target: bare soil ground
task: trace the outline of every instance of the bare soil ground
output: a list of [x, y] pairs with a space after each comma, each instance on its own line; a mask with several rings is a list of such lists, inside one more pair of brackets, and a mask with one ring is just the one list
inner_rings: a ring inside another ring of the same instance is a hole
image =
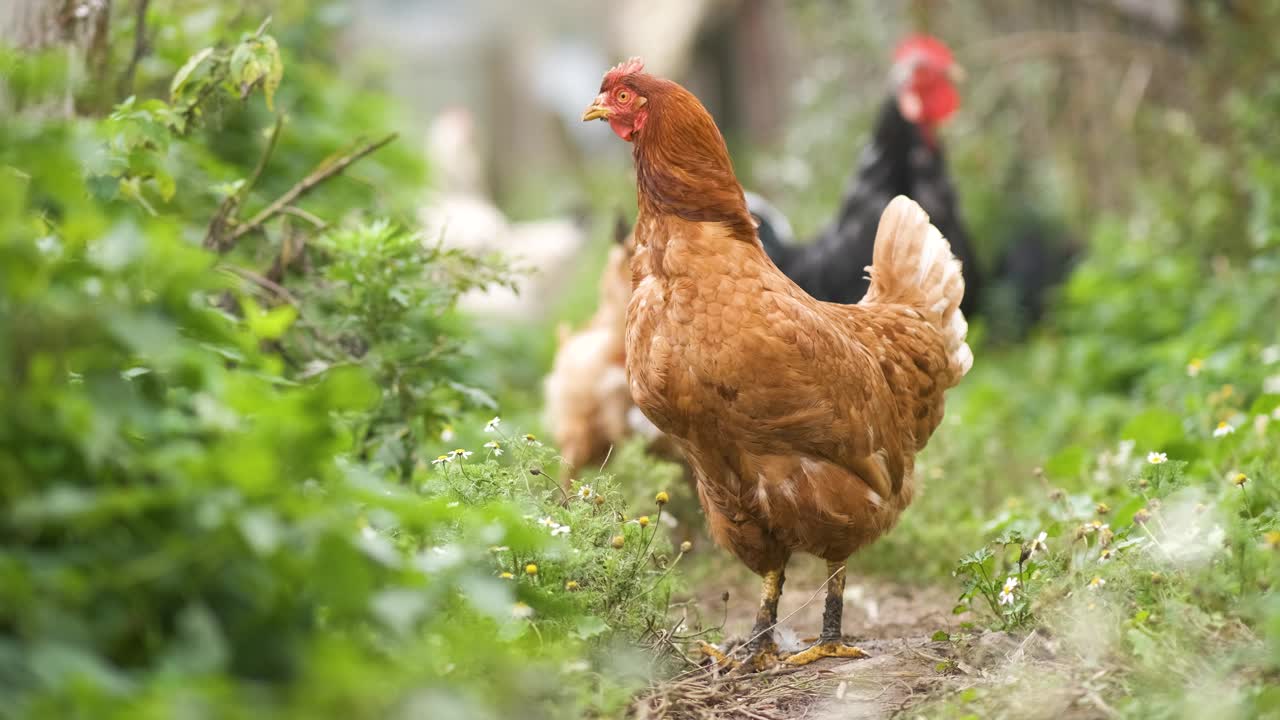
[[[690, 670], [656, 687], [636, 701], [632, 711], [636, 718], [716, 720], [734, 718], [773, 720], [783, 718], [887, 718], [900, 716], [927, 700], [988, 680], [980, 665], [998, 666], [1020, 652], [1021, 640], [1002, 633], [990, 633], [961, 642], [932, 640], [936, 632], [956, 633], [966, 616], [952, 615], [956, 593], [952, 588], [916, 588], [881, 580], [862, 578], [850, 573], [845, 595], [844, 628], [846, 639], [872, 656], [866, 659], [824, 659], [803, 668], [779, 667], [759, 673], [740, 676], [721, 672], [707, 664]], [[818, 631], [821, 621], [825, 567], [815, 558], [795, 558], [789, 566], [775, 636], [782, 650], [801, 650]], [[704, 620], [716, 624], [724, 612], [724, 649], [732, 649], [746, 640], [753, 621], [760, 580], [736, 564], [700, 587], [697, 593]]]

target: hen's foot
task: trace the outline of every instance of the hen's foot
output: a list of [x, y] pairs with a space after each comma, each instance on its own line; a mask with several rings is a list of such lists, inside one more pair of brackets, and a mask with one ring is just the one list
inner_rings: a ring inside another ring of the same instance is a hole
[[740, 662], [732, 659], [726, 654], [718, 648], [711, 644], [704, 641], [698, 641], [699, 648], [704, 655], [712, 660], [714, 665], [718, 666], [723, 669], [732, 669], [739, 666]]
[[759, 648], [744, 662], [735, 670], [735, 674], [744, 674], [750, 672], [758, 672], [763, 671], [775, 666], [779, 659], [776, 646], [771, 642], [767, 646]]
[[787, 657], [782, 662], [788, 665], [797, 666], [803, 666], [822, 658], [869, 658], [869, 655], [857, 647], [846, 645], [839, 641], [824, 641], [813, 645], [805, 650]]

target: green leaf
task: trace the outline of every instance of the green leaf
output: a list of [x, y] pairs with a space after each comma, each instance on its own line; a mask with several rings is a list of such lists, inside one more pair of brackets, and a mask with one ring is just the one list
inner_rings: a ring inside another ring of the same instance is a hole
[[1250, 414], [1268, 414], [1274, 411], [1278, 407], [1280, 407], [1280, 395], [1276, 394], [1263, 394], [1256, 398], [1252, 404], [1250, 410]]
[[931, 637], [931, 640], [937, 642], [945, 642], [950, 640], [950, 634], [943, 630], [936, 631]]
[[174, 76], [170, 89], [170, 98], [176, 101], [181, 91], [195, 69], [213, 54], [214, 50], [212, 47], [206, 47], [190, 57]]
[[493, 409], [498, 409], [498, 402], [490, 395], [481, 389], [450, 381], [449, 386], [464, 396], [471, 403], [484, 408]]
[[266, 54], [266, 60], [267, 69], [263, 81], [263, 90], [268, 110], [274, 110], [273, 103], [274, 95], [282, 80], [284, 68], [276, 41], [272, 36], [266, 35], [262, 39], [262, 44]]
[[608, 623], [596, 616], [583, 616], [578, 618], [573, 634], [582, 639], [589, 639], [605, 632], [609, 629]]
[[243, 303], [246, 321], [250, 330], [257, 338], [265, 340], [275, 340], [280, 338], [288, 329], [297, 318], [297, 310], [291, 305], [283, 305], [270, 309], [264, 310], [251, 300], [246, 298]]

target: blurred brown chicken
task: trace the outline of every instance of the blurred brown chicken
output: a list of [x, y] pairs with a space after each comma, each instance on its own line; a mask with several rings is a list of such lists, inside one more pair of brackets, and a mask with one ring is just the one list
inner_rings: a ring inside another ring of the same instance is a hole
[[634, 238], [620, 222], [615, 232], [616, 244], [610, 251], [600, 282], [598, 308], [586, 326], [574, 333], [564, 324], [559, 329], [560, 342], [551, 372], [544, 385], [546, 421], [562, 454], [562, 483], [567, 487], [571, 476], [589, 465], [603, 462], [612, 447], [632, 433], [627, 418], [634, 407], [627, 384], [624, 343], [626, 305], [631, 295], [630, 257], [634, 249]]
[[957, 384], [973, 363], [961, 310], [965, 281], [949, 246], [916, 203], [902, 196], [893, 199], [883, 214], [876, 239], [869, 291], [858, 305], [817, 302], [779, 271], [763, 250], [719, 130], [701, 103], [680, 85], [646, 74], [635, 58], [609, 71], [583, 120], [604, 119], [621, 138], [634, 143], [639, 209], [632, 262], [633, 292], [626, 314], [625, 356], [632, 398], [647, 417], [679, 446], [692, 469], [713, 537], [764, 579], [764, 592], [751, 643], [753, 668], [768, 665], [777, 654], [772, 634], [787, 561], [793, 552], [807, 552], [828, 560], [829, 579], [822, 631], [817, 644], [785, 661], [801, 665], [823, 657], [862, 657], [862, 650], [842, 644], [841, 626], [846, 558], [890, 529], [915, 495], [914, 458], [943, 418], [943, 391]]

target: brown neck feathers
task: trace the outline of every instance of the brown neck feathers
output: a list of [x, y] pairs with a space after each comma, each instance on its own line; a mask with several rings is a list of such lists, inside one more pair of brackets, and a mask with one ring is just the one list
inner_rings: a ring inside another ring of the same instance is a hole
[[755, 238], [754, 225], [747, 210], [742, 189], [736, 177], [722, 136], [708, 112], [692, 94], [673, 82], [645, 75], [635, 77], [636, 90], [647, 99], [649, 110], [645, 125], [634, 135], [634, 153], [640, 202], [644, 209], [654, 213], [674, 215], [692, 222], [721, 222], [731, 227], [735, 237], [752, 243]]

